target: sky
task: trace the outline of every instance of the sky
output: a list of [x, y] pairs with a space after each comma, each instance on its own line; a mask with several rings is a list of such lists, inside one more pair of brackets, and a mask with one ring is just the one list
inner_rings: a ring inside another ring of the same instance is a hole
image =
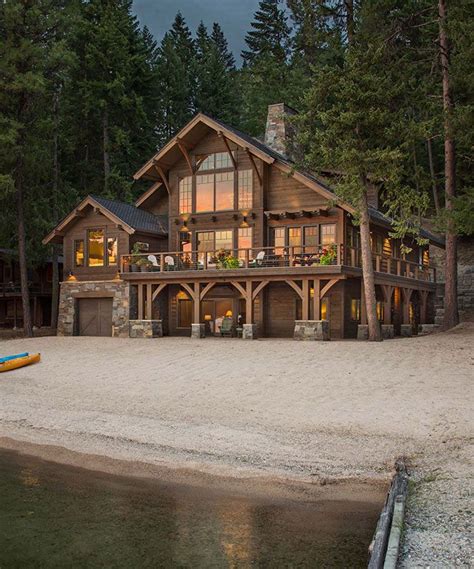
[[182, 13], [190, 29], [194, 33], [201, 20], [210, 29], [214, 21], [218, 22], [221, 26], [237, 61], [240, 61], [240, 52], [245, 47], [244, 40], [245, 34], [250, 28], [250, 23], [259, 4], [259, 0], [133, 0], [133, 10], [138, 17], [142, 26], [146, 25], [159, 41], [170, 27], [178, 10]]

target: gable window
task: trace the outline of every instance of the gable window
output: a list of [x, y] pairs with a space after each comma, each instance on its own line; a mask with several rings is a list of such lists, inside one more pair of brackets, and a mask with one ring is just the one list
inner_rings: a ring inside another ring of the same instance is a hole
[[233, 163], [231, 158], [228, 152], [219, 152], [213, 154], [197, 156], [196, 158], [197, 162], [197, 170], [202, 172], [205, 171], [223, 169], [229, 168], [233, 168]]
[[83, 267], [85, 263], [84, 246], [84, 241], [85, 240], [81, 239], [79, 240], [75, 240], [74, 243], [74, 266], [77, 267]]
[[107, 262], [109, 266], [112, 265], [116, 265], [117, 263], [117, 238], [115, 237], [108, 237], [107, 240]]
[[320, 243], [323, 245], [328, 245], [336, 243], [336, 224], [321, 224], [320, 229]]
[[253, 206], [253, 174], [252, 170], [242, 170], [238, 172], [238, 209], [242, 210], [251, 209]]
[[192, 213], [192, 178], [193, 177], [189, 176], [184, 178], [179, 181], [179, 213]]
[[200, 175], [196, 176], [196, 212], [205, 212], [214, 211], [215, 206], [214, 195], [214, 174], [210, 175]]
[[104, 229], [94, 229], [88, 231], [88, 266], [93, 267], [99, 267], [104, 266], [105, 255], [104, 238]]
[[230, 210], [234, 210], [234, 171], [230, 172], [218, 173], [215, 176], [216, 181], [215, 192], [215, 211]]

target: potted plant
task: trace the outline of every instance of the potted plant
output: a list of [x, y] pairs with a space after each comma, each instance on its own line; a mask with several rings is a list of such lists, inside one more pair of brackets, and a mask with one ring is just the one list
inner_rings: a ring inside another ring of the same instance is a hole
[[240, 262], [238, 258], [234, 256], [228, 251], [220, 249], [212, 260], [216, 264], [218, 269], [232, 269], [240, 267]]
[[140, 245], [139, 243], [135, 243], [132, 248], [131, 252], [130, 261], [130, 266], [131, 272], [137, 272], [141, 269], [139, 263], [142, 259]]
[[136, 262], [136, 266], [139, 267], [140, 271], [145, 272], [150, 271], [151, 267], [153, 266], [151, 261], [144, 257], [140, 257]]
[[329, 265], [333, 264], [334, 260], [335, 259], [337, 255], [336, 248], [333, 244], [323, 248], [319, 258], [319, 261], [320, 265]]

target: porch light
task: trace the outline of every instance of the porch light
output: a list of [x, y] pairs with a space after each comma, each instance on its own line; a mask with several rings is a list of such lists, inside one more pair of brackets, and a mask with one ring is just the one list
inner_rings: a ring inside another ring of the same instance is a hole
[[212, 320], [212, 316], [210, 314], [206, 314], [205, 316], [204, 314], [204, 320], [206, 321], [210, 321]]
[[73, 282], [78, 280], [77, 279], [74, 275], [72, 271], [69, 271], [69, 272], [68, 276], [66, 280], [69, 282]]
[[247, 221], [246, 217], [244, 217], [239, 227], [242, 228], [248, 228], [249, 226], [248, 222]]
[[231, 310], [228, 310], [225, 315], [227, 317], [232, 317], [233, 314]]

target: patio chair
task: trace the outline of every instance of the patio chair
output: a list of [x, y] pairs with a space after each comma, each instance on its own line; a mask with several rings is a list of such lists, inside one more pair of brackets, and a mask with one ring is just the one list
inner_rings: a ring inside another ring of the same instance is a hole
[[234, 326], [232, 318], [226, 317], [224, 317], [220, 328], [220, 332], [221, 336], [228, 336], [233, 337], [234, 333]]
[[257, 255], [255, 259], [251, 260], [249, 263], [249, 267], [256, 268], [254, 267], [259, 267], [263, 266], [264, 262], [265, 255], [265, 251], [260, 251]]
[[173, 257], [168, 255], [164, 258], [166, 269], [166, 270], [171, 271], [177, 270], [176, 269], [175, 262]]
[[155, 255], [150, 255], [146, 258], [151, 262], [152, 266], [152, 271], [160, 271], [160, 265]]

